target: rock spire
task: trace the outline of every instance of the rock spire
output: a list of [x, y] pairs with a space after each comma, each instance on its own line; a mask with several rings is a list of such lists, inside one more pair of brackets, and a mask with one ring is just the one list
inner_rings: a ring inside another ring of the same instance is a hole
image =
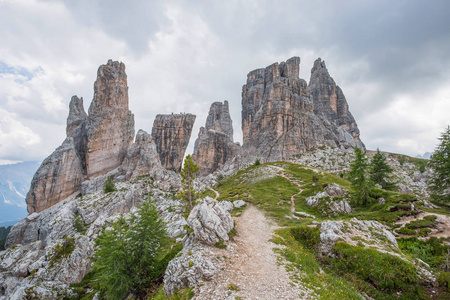
[[229, 111], [229, 105], [227, 100], [223, 102], [214, 102], [211, 106], [206, 122], [205, 127], [200, 128], [199, 134], [194, 146], [193, 160], [199, 167], [199, 175], [202, 176], [212, 173], [227, 161], [232, 159], [239, 152], [239, 145], [233, 144], [233, 131], [232, 122]]

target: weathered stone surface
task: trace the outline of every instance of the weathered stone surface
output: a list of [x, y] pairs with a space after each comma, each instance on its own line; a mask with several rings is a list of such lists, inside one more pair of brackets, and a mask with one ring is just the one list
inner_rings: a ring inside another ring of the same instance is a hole
[[72, 135], [73, 131], [82, 123], [86, 121], [87, 119], [87, 115], [84, 109], [83, 102], [83, 98], [78, 98], [77, 96], [73, 96], [71, 99], [69, 106], [69, 114], [67, 120], [67, 124], [66, 131], [67, 137], [73, 136]]
[[162, 169], [161, 163], [156, 149], [156, 145], [149, 134], [143, 130], [139, 130], [136, 136], [135, 142], [131, 146], [128, 150], [128, 152], [122, 164], [120, 169], [125, 175], [125, 180], [129, 180], [136, 177], [144, 175], [149, 175], [157, 169]]
[[127, 153], [129, 147], [133, 141], [134, 135], [134, 116], [129, 110], [128, 95], [127, 76], [125, 72], [125, 64], [109, 60], [107, 64], [99, 67], [97, 74], [97, 79], [94, 85], [94, 97], [89, 109], [89, 124], [87, 128], [87, 136], [88, 134], [86, 159], [87, 177], [92, 178], [102, 175], [120, 166]]
[[[128, 109], [128, 90], [124, 64], [109, 60], [107, 64], [99, 67], [97, 80], [94, 86], [94, 98], [89, 109], [89, 116], [84, 112], [83, 99], [73, 95], [70, 103], [66, 129], [67, 137], [61, 146], [45, 160], [34, 176], [30, 190], [27, 195], [26, 200], [29, 213], [39, 212], [63, 200], [74, 193], [82, 192], [82, 183], [88, 179], [90, 180], [109, 173], [121, 165], [133, 140], [134, 132], [134, 117]], [[93, 188], [103, 184], [105, 179], [101, 178], [86, 185], [91, 193]]]
[[[70, 197], [39, 213], [33, 213], [23, 219], [12, 228], [6, 243], [7, 250], [0, 252], [0, 299], [24, 299], [27, 291], [35, 293], [36, 297], [40, 299], [63, 299], [62, 295], [66, 292], [70, 283], [79, 282], [86, 274], [90, 270], [92, 262], [90, 258], [94, 252], [95, 239], [103, 228], [118, 218], [119, 214], [134, 214], [138, 206], [151, 195], [161, 217], [166, 223], [169, 236], [175, 238], [185, 235], [187, 222], [183, 217], [184, 208], [180, 201], [173, 200], [173, 194], [167, 193], [152, 185], [149, 177], [126, 183], [120, 182], [116, 184], [117, 191], [107, 194], [100, 191], [80, 197]], [[68, 256], [60, 259], [55, 263], [50, 263], [57, 245], [61, 245], [68, 239], [73, 239], [74, 249]], [[79, 234], [74, 226], [75, 218], [80, 218], [85, 225], [85, 233]]]
[[[325, 190], [316, 194], [316, 195], [306, 198], [306, 204], [309, 206], [317, 206], [321, 203], [324, 203], [322, 213], [327, 214], [331, 214], [336, 216], [340, 214], [351, 214], [352, 210], [348, 199], [341, 199], [346, 196], [347, 196], [348, 192], [347, 190], [334, 183], [331, 185], [327, 186]], [[340, 199], [334, 200], [335, 197], [339, 197]]]
[[174, 114], [168, 115], [158, 114], [155, 119], [153, 124], [152, 135], [153, 140], [156, 144], [156, 148], [162, 164], [165, 168], [176, 172], [180, 172], [185, 152], [189, 142], [196, 116], [192, 114]]
[[177, 257], [170, 261], [166, 269], [164, 277], [164, 291], [166, 296], [169, 296], [176, 291], [186, 287], [197, 286], [205, 280], [211, 280], [216, 273], [223, 267], [223, 262], [210, 251], [206, 245], [198, 243], [193, 243], [192, 238], [188, 238], [185, 242], [181, 257]]
[[77, 153], [73, 138], [68, 136], [61, 146], [56, 149], [49, 157], [45, 159], [36, 173], [33, 178], [30, 189], [26, 198], [28, 213], [39, 212], [57, 203], [73, 194], [81, 192], [81, 183], [83, 179], [83, 175], [82, 162]]
[[281, 64], [275, 63], [264, 69], [258, 69], [249, 73], [247, 77], [247, 84], [243, 86], [242, 97], [242, 111], [243, 147], [247, 155], [254, 155], [262, 158], [266, 161], [287, 160], [294, 155], [305, 152], [314, 147], [325, 145], [336, 145], [337, 138], [331, 129], [332, 124], [321, 120], [314, 113], [314, 106], [308, 90], [306, 81], [298, 77], [300, 58], [294, 57]]
[[308, 88], [314, 103], [314, 112], [316, 115], [323, 116], [332, 123], [336, 124], [335, 132], [339, 139], [340, 144], [351, 147], [357, 146], [360, 148], [365, 149], [364, 145], [359, 138], [359, 130], [353, 117], [349, 110], [347, 101], [341, 89], [329, 74], [324, 61], [319, 58], [314, 63], [314, 65], [311, 71], [311, 76]]
[[[245, 155], [260, 157], [265, 161], [286, 160], [290, 159], [296, 155], [304, 153], [321, 146], [339, 146], [354, 147], [355, 141], [359, 139], [359, 132], [353, 118], [348, 110], [348, 105], [340, 89], [334, 85], [334, 90], [329, 95], [324, 92], [324, 97], [328, 102], [327, 110], [322, 113], [322, 106], [315, 108], [315, 103], [310, 91], [316, 91], [316, 86], [322, 87], [318, 74], [322, 74], [313, 67], [314, 75], [311, 82], [312, 87], [308, 87], [305, 80], [298, 78], [300, 58], [294, 57], [285, 62], [272, 64], [264, 69], [258, 69], [249, 73], [247, 77], [247, 84], [243, 86], [242, 97], [242, 125]], [[327, 117], [331, 112], [337, 114], [336, 118]], [[327, 79], [333, 80], [328, 75]], [[320, 97], [323, 94], [317, 93]], [[364, 146], [360, 142], [359, 146]]]
[[319, 244], [319, 252], [321, 255], [333, 257], [332, 249], [337, 241], [343, 241], [351, 245], [357, 245], [358, 243], [362, 243], [367, 247], [371, 247], [386, 252], [394, 252], [398, 251], [398, 245], [394, 235], [383, 225], [376, 221], [357, 220], [356, 218], [353, 218], [349, 221], [329, 221], [323, 222], [320, 228], [321, 233], [320, 235], [321, 241]]
[[202, 202], [193, 208], [187, 220], [188, 224], [193, 230], [194, 239], [209, 245], [214, 245], [220, 240], [229, 241], [228, 232], [232, 230], [234, 226], [234, 224], [230, 214], [225, 210], [213, 199], [207, 196]]
[[199, 170], [198, 175], [203, 176], [210, 174], [217, 170], [220, 166], [224, 165], [227, 161], [233, 159], [235, 155], [239, 152], [239, 146], [233, 142], [233, 130], [231, 118], [229, 112], [228, 100], [223, 103], [219, 102], [215, 102], [212, 104], [207, 118], [205, 127], [200, 128], [199, 134], [194, 146], [193, 159], [195, 163], [199, 166]]

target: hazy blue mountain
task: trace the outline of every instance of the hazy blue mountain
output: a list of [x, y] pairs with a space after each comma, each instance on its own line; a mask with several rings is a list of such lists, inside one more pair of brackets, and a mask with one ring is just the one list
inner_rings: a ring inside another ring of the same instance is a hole
[[431, 152], [427, 152], [422, 155], [418, 154], [420, 155], [416, 155], [416, 158], [430, 159], [432, 154]]
[[0, 165], [0, 223], [4, 223], [8, 224], [14, 223], [27, 215], [25, 197], [29, 189], [32, 178], [39, 166], [41, 162], [23, 162], [21, 163], [6, 165]]

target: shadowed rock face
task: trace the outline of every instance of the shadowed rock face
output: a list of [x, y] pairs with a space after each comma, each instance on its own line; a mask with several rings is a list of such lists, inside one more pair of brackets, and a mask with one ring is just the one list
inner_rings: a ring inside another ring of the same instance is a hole
[[325, 118], [336, 125], [336, 132], [340, 143], [352, 147], [357, 146], [365, 150], [364, 144], [360, 141], [359, 134], [359, 130], [353, 117], [349, 110], [347, 101], [342, 91], [339, 86], [337, 86], [333, 79], [329, 74], [324, 61], [323, 62], [319, 57], [315, 62], [311, 72], [311, 76], [308, 88], [314, 103], [314, 113]]
[[87, 119], [87, 115], [84, 109], [83, 102], [83, 98], [78, 98], [77, 96], [73, 96], [71, 99], [69, 106], [69, 114], [67, 120], [67, 124], [66, 131], [67, 137], [73, 136], [72, 135], [73, 131], [82, 123], [86, 121]]
[[103, 175], [121, 165], [133, 140], [134, 134], [134, 117], [128, 109], [128, 90], [124, 64], [110, 60], [107, 64], [99, 67], [97, 80], [94, 86], [94, 98], [89, 109], [89, 117], [83, 109], [83, 99], [73, 95], [70, 103], [66, 129], [67, 137], [63, 144], [44, 161], [34, 176], [26, 200], [29, 213], [39, 212], [63, 200], [72, 194], [81, 192], [81, 183], [86, 180]]
[[75, 149], [74, 141], [72, 137], [68, 137], [61, 146], [56, 149], [49, 157], [45, 159], [36, 173], [33, 178], [30, 189], [26, 198], [28, 213], [39, 212], [56, 204], [62, 200], [81, 190], [81, 184], [83, 177], [82, 163]]
[[88, 178], [93, 178], [106, 173], [120, 166], [134, 137], [134, 115], [129, 111], [127, 77], [124, 64], [110, 60], [107, 64], [99, 67], [97, 75], [97, 79], [94, 85], [94, 98], [89, 109], [89, 124], [87, 128], [87, 142], [86, 165]]
[[220, 165], [233, 158], [237, 153], [239, 149], [239, 146], [233, 143], [233, 132], [232, 121], [229, 112], [228, 100], [223, 103], [219, 102], [215, 102], [212, 104], [207, 118], [205, 127], [200, 128], [199, 134], [194, 146], [193, 160], [199, 167], [198, 175], [203, 176], [212, 173], [218, 169]]
[[192, 114], [166, 114], [168, 115], [158, 114], [155, 119], [152, 130], [152, 138], [156, 145], [157, 151], [159, 155], [161, 163], [167, 170], [171, 170], [176, 172], [180, 172], [185, 152], [189, 142], [196, 116]]
[[[355, 128], [356, 124], [348, 111], [348, 107], [340, 89], [336, 88], [336, 102], [331, 98], [329, 107], [336, 109], [341, 117], [336, 119], [327, 117], [319, 106], [315, 112], [315, 105], [305, 80], [299, 78], [300, 57], [293, 57], [285, 62], [272, 64], [264, 69], [258, 69], [249, 73], [247, 77], [247, 84], [243, 86], [242, 97], [242, 112], [243, 148], [247, 154], [262, 157], [267, 161], [286, 160], [297, 154], [303, 153], [313, 148], [326, 145], [331, 146], [355, 146], [348, 142], [350, 135], [346, 127]], [[342, 123], [338, 125], [337, 120]]]

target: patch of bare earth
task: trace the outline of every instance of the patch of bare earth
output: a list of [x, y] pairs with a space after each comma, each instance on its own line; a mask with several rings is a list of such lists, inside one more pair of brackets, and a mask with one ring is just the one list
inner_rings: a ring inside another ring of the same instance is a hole
[[280, 258], [272, 249], [277, 246], [270, 241], [273, 231], [277, 227], [268, 221], [263, 213], [254, 206], [250, 205], [239, 218], [235, 218], [237, 234], [226, 249], [214, 249], [214, 255], [225, 258], [225, 267], [210, 281], [206, 281], [200, 286], [196, 288], [194, 299], [310, 299], [308, 290], [291, 281], [289, 274], [283, 265], [279, 265], [278, 261]]
[[439, 238], [442, 237], [446, 238], [450, 237], [450, 217], [445, 215], [435, 213], [423, 212], [413, 216], [411, 216], [405, 217], [400, 220], [396, 222], [396, 224], [403, 225], [408, 223], [412, 221], [415, 221], [420, 220], [427, 216], [431, 215], [435, 215], [437, 218], [437, 224], [436, 228], [429, 228], [433, 231], [427, 236], [434, 236]]

